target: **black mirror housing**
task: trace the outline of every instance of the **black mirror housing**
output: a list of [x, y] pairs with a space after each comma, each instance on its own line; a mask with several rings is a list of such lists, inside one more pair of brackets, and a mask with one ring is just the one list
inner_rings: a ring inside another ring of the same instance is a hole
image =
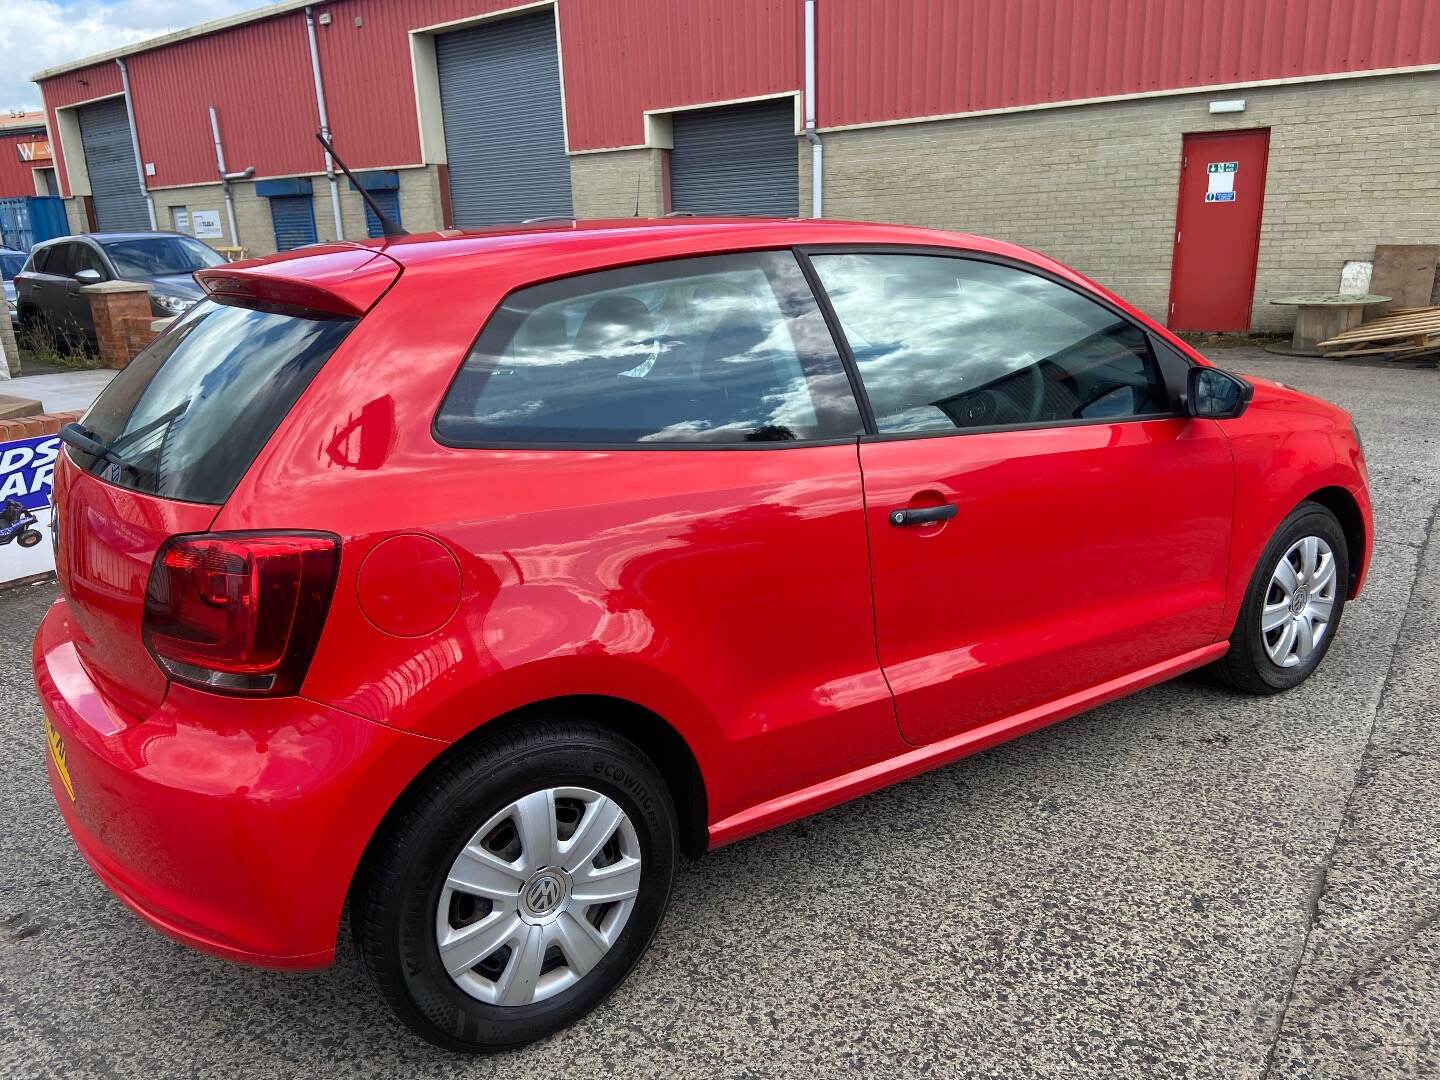
[[1244, 380], [1218, 368], [1206, 366], [1195, 366], [1190, 369], [1187, 377], [1186, 410], [1190, 416], [1218, 420], [1238, 417], [1244, 412], [1253, 396], [1253, 386]]

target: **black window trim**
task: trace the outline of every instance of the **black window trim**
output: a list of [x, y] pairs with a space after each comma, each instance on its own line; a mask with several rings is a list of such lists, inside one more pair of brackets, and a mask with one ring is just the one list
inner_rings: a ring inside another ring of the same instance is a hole
[[[838, 446], [854, 446], [865, 437], [871, 426], [866, 420], [867, 400], [860, 395], [852, 361], [842, 352], [812, 279], [812, 270], [797, 248], [788, 244], [764, 244], [688, 252], [656, 258], [637, 258], [566, 273], [560, 273], [516, 284], [502, 295], [487, 314], [464, 350], [432, 414], [429, 434], [437, 444], [451, 449], [476, 450], [554, 452], [675, 452], [679, 451], [740, 452], [799, 450]], [[474, 348], [496, 314], [509, 298], [520, 291], [552, 282], [636, 266], [647, 266], [727, 255], [765, 254], [777, 252], [789, 253], [795, 260], [825, 321], [852, 390], [864, 431], [853, 435], [824, 439], [722, 443], [712, 442], [666, 442], [662, 443], [554, 441], [550, 440], [512, 441], [489, 439], [462, 439], [444, 435], [439, 430], [440, 415]]]
[[[859, 438], [862, 443], [957, 437], [1023, 431], [1147, 422], [1157, 420], [1190, 418], [1184, 408], [1184, 385], [1171, 386], [1171, 372], [1161, 349], [1184, 362], [1187, 369], [1195, 364], [1109, 300], [1033, 263], [1000, 254], [961, 247], [875, 243], [869, 244], [798, 244], [793, 250], [810, 284], [849, 375], [867, 431]], [[982, 426], [923, 432], [879, 432], [871, 403], [860, 376], [858, 365], [834, 308], [811, 261], [811, 256], [835, 254], [940, 256], [995, 264], [1039, 276], [1097, 304], [1140, 332], [1146, 342], [1172, 408], [1168, 411], [1121, 417], [1084, 418]]]

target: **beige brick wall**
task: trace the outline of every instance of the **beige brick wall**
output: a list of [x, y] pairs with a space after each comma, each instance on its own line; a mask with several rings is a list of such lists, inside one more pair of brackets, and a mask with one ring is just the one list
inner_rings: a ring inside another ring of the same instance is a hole
[[[1295, 292], [1336, 290], [1343, 261], [1370, 258], [1376, 243], [1440, 243], [1440, 75], [1419, 73], [1188, 95], [825, 133], [825, 216], [881, 220], [974, 232], [1034, 247], [1088, 274], [1163, 320], [1168, 300], [1182, 135], [1189, 132], [1270, 127], [1271, 138], [1253, 317], [1255, 329], [1289, 330], [1294, 310], [1270, 305], [1267, 299]], [[1209, 115], [1209, 100], [1241, 97], [1248, 103], [1243, 114]], [[809, 153], [801, 149], [801, 205], [809, 205]]]
[[664, 214], [663, 150], [640, 149], [575, 155], [570, 157], [573, 209], [576, 218], [630, 217], [636, 213], [638, 196], [639, 215], [645, 218]]

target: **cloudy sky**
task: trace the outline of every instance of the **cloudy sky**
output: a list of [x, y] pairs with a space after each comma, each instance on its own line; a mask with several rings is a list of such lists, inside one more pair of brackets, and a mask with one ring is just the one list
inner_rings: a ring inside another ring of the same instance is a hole
[[57, 64], [262, 5], [265, 0], [0, 0], [0, 109], [40, 107], [39, 89], [27, 79], [31, 73]]

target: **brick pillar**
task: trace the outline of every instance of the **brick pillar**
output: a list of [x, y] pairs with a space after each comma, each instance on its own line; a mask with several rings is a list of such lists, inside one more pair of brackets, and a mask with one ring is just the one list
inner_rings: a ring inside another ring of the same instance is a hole
[[[148, 329], [153, 317], [150, 299], [150, 286], [143, 283], [123, 281], [110, 281], [82, 287], [80, 291], [88, 296], [102, 366], [117, 369], [123, 369], [151, 338]], [[135, 326], [146, 327], [147, 334], [136, 333]]]

